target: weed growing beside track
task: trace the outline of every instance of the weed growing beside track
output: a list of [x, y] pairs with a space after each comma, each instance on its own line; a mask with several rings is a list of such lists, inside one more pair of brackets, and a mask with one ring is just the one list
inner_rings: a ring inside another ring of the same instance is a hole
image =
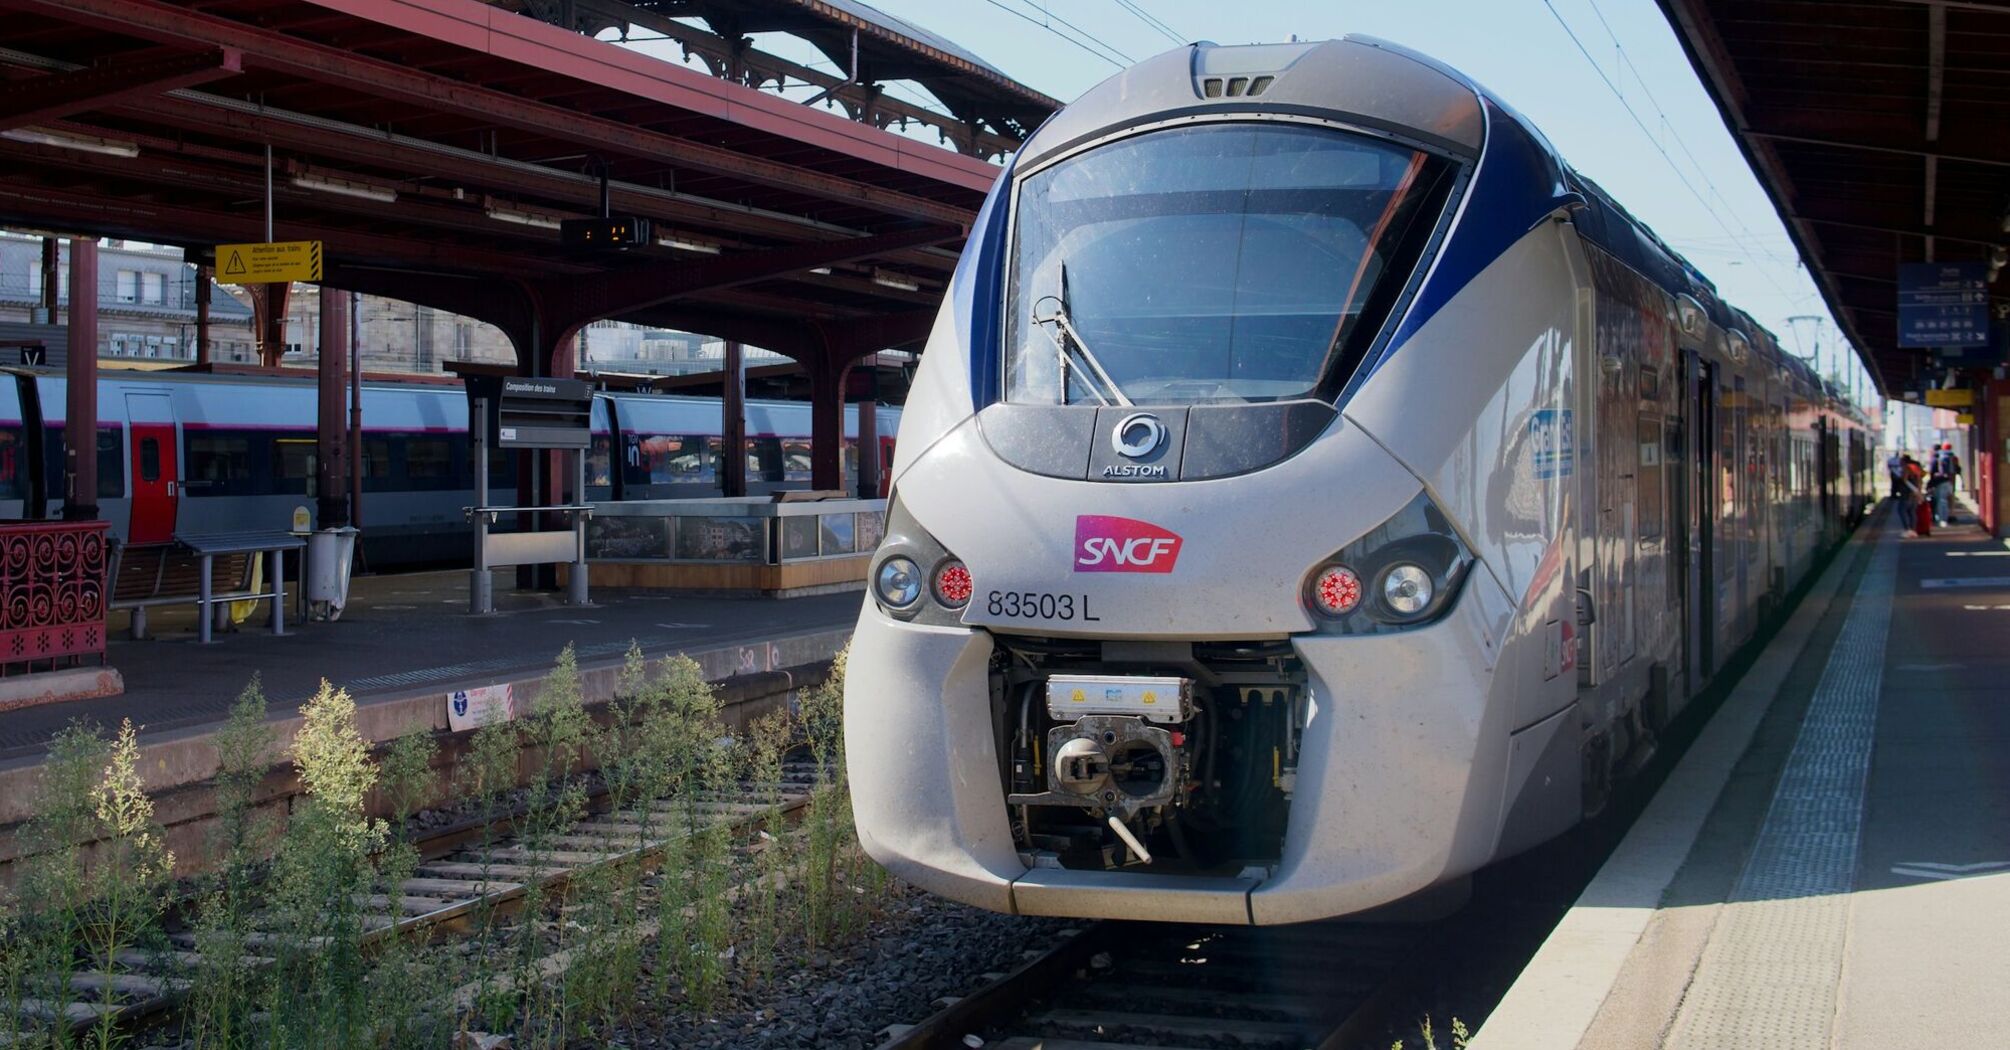
[[[724, 730], [719, 701], [693, 661], [680, 657], [651, 666], [631, 650], [619, 698], [599, 724], [580, 705], [578, 672], [569, 646], [524, 717], [481, 726], [468, 742], [452, 787], [485, 821], [454, 878], [432, 878], [407, 821], [441, 783], [433, 735], [403, 737], [374, 754], [357, 730], [352, 699], [324, 682], [286, 752], [304, 788], [282, 823], [258, 817], [259, 791], [277, 745], [264, 721], [265, 700], [254, 678], [219, 735], [218, 811], [208, 873], [169, 892], [170, 858], [137, 772], [133, 727], [109, 742], [91, 729], [72, 728], [54, 743], [16, 894], [0, 899], [0, 1047], [172, 1044], [188, 1048], [446, 1046], [460, 1031], [508, 1034], [517, 1046], [561, 1046], [633, 1023], [637, 1002], [703, 1015], [726, 996], [757, 987], [806, 953], [825, 953], [866, 929], [890, 885], [855, 843], [838, 729], [843, 659], [825, 684], [802, 694], [800, 714], [768, 716], [737, 739]], [[426, 896], [432, 883], [478, 889], [481, 899], [444, 926], [406, 937], [443, 903]], [[392, 819], [371, 816], [373, 799]]]

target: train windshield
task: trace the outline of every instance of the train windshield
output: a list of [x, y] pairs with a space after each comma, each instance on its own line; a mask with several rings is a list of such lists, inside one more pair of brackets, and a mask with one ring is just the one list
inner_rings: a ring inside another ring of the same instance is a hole
[[1018, 192], [1008, 315], [1007, 399], [1026, 404], [1174, 404], [1267, 401], [1319, 395], [1360, 336], [1372, 337], [1437, 217], [1449, 166], [1435, 157], [1385, 141], [1327, 128], [1269, 122], [1208, 124], [1146, 133], [1082, 153], [1026, 178]]

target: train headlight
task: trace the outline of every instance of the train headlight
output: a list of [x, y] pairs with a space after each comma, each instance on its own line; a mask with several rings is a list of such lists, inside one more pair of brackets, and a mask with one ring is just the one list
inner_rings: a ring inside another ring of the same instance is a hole
[[975, 591], [974, 577], [968, 566], [929, 534], [905, 508], [897, 493], [889, 500], [884, 538], [875, 552], [868, 572], [869, 590], [878, 608], [893, 619], [933, 626], [957, 626]]
[[913, 605], [921, 596], [922, 574], [915, 562], [907, 557], [895, 556], [882, 561], [874, 578], [875, 593], [881, 602], [892, 608], [904, 609]]
[[1454, 603], [1474, 560], [1462, 537], [1427, 494], [1420, 492], [1401, 510], [1316, 566], [1305, 581], [1305, 604], [1321, 622], [1320, 630], [1331, 633], [1364, 634], [1411, 629], [1438, 620]]
[[1435, 595], [1435, 583], [1430, 573], [1419, 565], [1408, 562], [1399, 562], [1385, 570], [1381, 582], [1382, 599], [1390, 610], [1402, 617], [1415, 616], [1429, 607]]

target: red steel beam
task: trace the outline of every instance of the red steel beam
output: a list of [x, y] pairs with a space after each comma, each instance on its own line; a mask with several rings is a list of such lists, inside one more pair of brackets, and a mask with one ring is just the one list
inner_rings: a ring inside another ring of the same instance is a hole
[[104, 109], [130, 98], [157, 94], [241, 73], [241, 52], [232, 48], [214, 48], [199, 52], [152, 53], [85, 68], [0, 83], [0, 131], [40, 123], [88, 111]]
[[[463, 82], [155, 0], [7, 0], [10, 6], [98, 31], [111, 31], [184, 47], [239, 48], [251, 66], [371, 96], [530, 131], [612, 153], [647, 158], [914, 219], [961, 224], [970, 221], [971, 209], [711, 146]], [[549, 71], [616, 90], [674, 86], [671, 71], [728, 89], [736, 86], [468, 0], [434, 0], [422, 6], [395, 0], [324, 0], [323, 5]], [[680, 91], [656, 90], [655, 101], [733, 122], [753, 124], [742, 108], [684, 85]], [[825, 148], [840, 148], [827, 130], [798, 119], [793, 127], [764, 128]], [[648, 63], [652, 84], [634, 83], [638, 61]], [[975, 172], [964, 176], [957, 188], [983, 192]], [[760, 92], [740, 87], [752, 99], [766, 99]], [[561, 35], [555, 41], [539, 30]]]

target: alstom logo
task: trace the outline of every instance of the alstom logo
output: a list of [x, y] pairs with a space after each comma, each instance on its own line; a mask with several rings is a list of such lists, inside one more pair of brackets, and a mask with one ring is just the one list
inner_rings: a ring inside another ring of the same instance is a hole
[[1113, 572], [1170, 573], [1175, 566], [1182, 542], [1181, 536], [1149, 522], [1115, 516], [1079, 515], [1076, 524], [1074, 569], [1078, 572]]

